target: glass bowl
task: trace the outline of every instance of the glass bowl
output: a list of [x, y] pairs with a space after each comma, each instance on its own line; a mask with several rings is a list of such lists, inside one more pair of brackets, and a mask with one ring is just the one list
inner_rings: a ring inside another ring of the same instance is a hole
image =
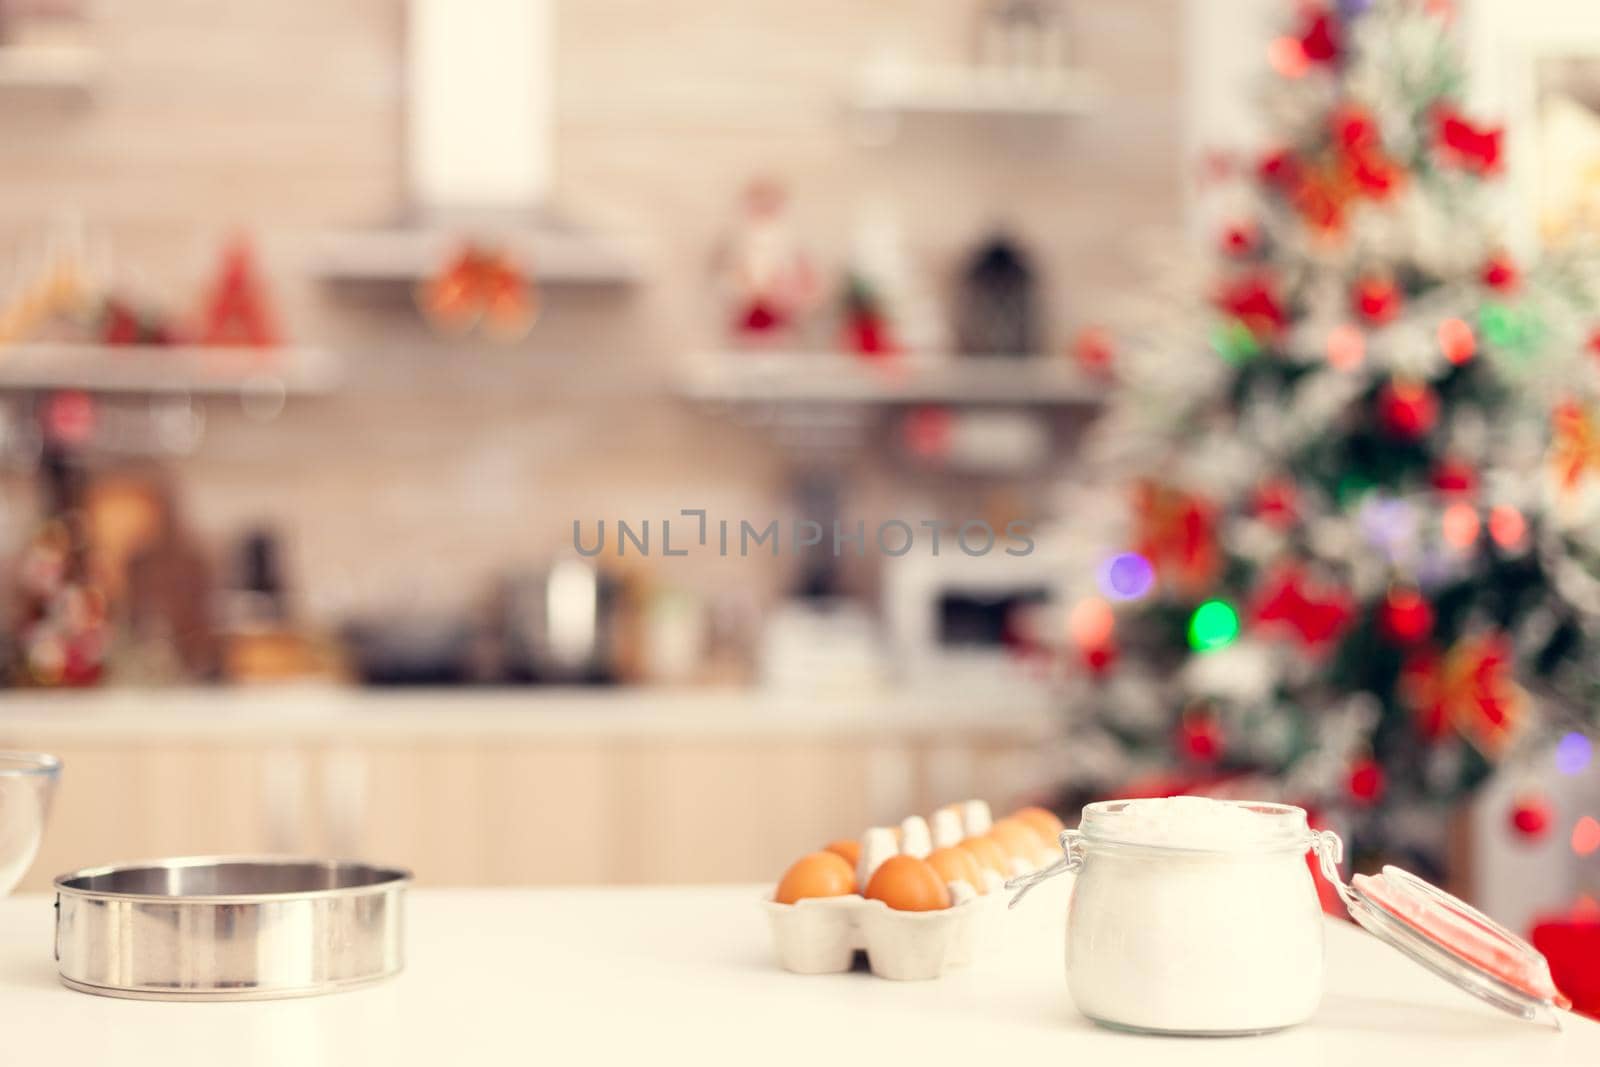
[[62, 765], [57, 757], [41, 753], [0, 751], [0, 896], [8, 895], [29, 869], [37, 853]]

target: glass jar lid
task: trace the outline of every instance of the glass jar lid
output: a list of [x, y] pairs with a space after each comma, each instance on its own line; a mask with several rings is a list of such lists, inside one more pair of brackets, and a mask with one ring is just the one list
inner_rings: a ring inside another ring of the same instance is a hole
[[1560, 1027], [1557, 1009], [1570, 1009], [1571, 1003], [1554, 985], [1546, 959], [1532, 945], [1458, 898], [1400, 868], [1386, 865], [1378, 875], [1355, 875], [1347, 885], [1337, 871], [1343, 844], [1336, 835], [1324, 830], [1314, 836], [1323, 875], [1335, 886], [1353, 919], [1371, 933], [1452, 984], [1495, 1007], [1526, 1020], [1544, 1022]]

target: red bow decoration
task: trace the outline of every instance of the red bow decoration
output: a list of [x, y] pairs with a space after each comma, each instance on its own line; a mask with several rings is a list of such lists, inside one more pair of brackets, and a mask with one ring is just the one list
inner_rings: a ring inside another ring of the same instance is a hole
[[418, 287], [418, 303], [425, 316], [436, 328], [453, 333], [466, 332], [481, 323], [490, 335], [503, 340], [514, 340], [526, 335], [536, 319], [538, 308], [537, 295], [528, 277], [510, 255], [467, 243], [449, 260], [440, 272]]
[[1384, 153], [1377, 124], [1369, 111], [1357, 105], [1347, 104], [1333, 113], [1332, 120], [1335, 143], [1340, 153], [1343, 172], [1353, 190], [1374, 200], [1382, 200], [1398, 189], [1404, 178], [1405, 170]]
[[1182, 592], [1199, 592], [1211, 583], [1221, 563], [1215, 534], [1216, 508], [1209, 502], [1180, 490], [1146, 481], [1135, 486], [1134, 508], [1136, 524], [1135, 551], [1149, 560], [1158, 574], [1173, 581]]
[[1353, 606], [1348, 592], [1335, 586], [1325, 586], [1308, 582], [1305, 570], [1296, 564], [1280, 567], [1264, 584], [1253, 615], [1256, 623], [1266, 628], [1284, 631], [1297, 638], [1307, 650], [1319, 649], [1337, 640], [1353, 618]]
[[1600, 469], [1600, 433], [1591, 414], [1575, 401], [1568, 399], [1558, 404], [1553, 413], [1553, 432], [1551, 450], [1551, 459], [1560, 488], [1569, 493], [1575, 489], [1587, 474]]
[[1400, 694], [1418, 717], [1419, 730], [1428, 738], [1442, 737], [1451, 724], [1476, 748], [1490, 758], [1502, 753], [1526, 719], [1527, 696], [1512, 678], [1512, 651], [1510, 641], [1503, 633], [1494, 632], [1462, 638], [1443, 658], [1426, 653], [1413, 658], [1402, 672]]
[[1275, 280], [1267, 273], [1256, 273], [1245, 276], [1225, 285], [1216, 298], [1217, 307], [1244, 325], [1258, 340], [1271, 340], [1279, 336], [1287, 324], [1287, 316], [1278, 293]]
[[1446, 105], [1438, 108], [1434, 116], [1436, 146], [1445, 162], [1480, 175], [1490, 175], [1498, 172], [1502, 163], [1502, 146], [1503, 128], [1474, 125], [1451, 106]]

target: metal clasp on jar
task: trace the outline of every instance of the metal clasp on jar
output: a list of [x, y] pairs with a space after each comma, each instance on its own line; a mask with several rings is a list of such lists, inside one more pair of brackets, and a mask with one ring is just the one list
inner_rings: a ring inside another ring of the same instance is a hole
[[1084, 859], [1084, 845], [1080, 831], [1073, 829], [1065, 829], [1057, 836], [1064, 856], [1048, 867], [1010, 879], [1005, 884], [1006, 890], [1016, 890], [1016, 894], [1008, 904], [1008, 908], [1016, 906], [1031, 889], [1044, 881], [1063, 873], [1075, 872], [1082, 867]]

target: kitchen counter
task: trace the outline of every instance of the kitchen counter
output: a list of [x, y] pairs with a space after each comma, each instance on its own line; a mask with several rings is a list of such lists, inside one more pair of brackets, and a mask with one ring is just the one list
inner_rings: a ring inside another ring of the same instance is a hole
[[56, 982], [51, 954], [51, 899], [37, 894], [0, 901], [0, 1010], [4, 1016], [4, 1062], [73, 1067], [206, 1065], [312, 1067], [339, 1064], [430, 1067], [471, 1063], [672, 1063], [934, 1065], [1065, 1063], [1143, 1065], [1325, 1064], [1370, 1067], [1448, 1063], [1453, 1067], [1600, 1063], [1600, 1023], [1566, 1015], [1562, 1032], [1506, 1017], [1447, 985], [1347, 923], [1328, 923], [1328, 994], [1312, 1022], [1279, 1034], [1247, 1038], [1193, 1039], [1139, 1037], [1096, 1028], [1072, 1011], [1061, 974], [1061, 914], [1041, 899], [1007, 915], [994, 944], [971, 968], [933, 982], [895, 983], [863, 974], [796, 977], [775, 968], [756, 887], [670, 889], [413, 891], [410, 902], [408, 971], [396, 980], [366, 989], [310, 1000], [189, 1005], [111, 1000], [68, 991]]
[[178, 737], [186, 741], [252, 736], [280, 739], [330, 737], [458, 737], [465, 734], [517, 737], [770, 737], [776, 739], [823, 735], [922, 735], [974, 730], [1038, 737], [1059, 729], [1058, 713], [1042, 690], [1021, 686], [983, 691], [893, 688], [807, 694], [736, 688], [561, 687], [364, 689], [321, 685], [273, 685], [245, 687], [0, 692], [0, 730], [13, 735], [47, 731], [52, 737], [81, 737], [96, 740]]

